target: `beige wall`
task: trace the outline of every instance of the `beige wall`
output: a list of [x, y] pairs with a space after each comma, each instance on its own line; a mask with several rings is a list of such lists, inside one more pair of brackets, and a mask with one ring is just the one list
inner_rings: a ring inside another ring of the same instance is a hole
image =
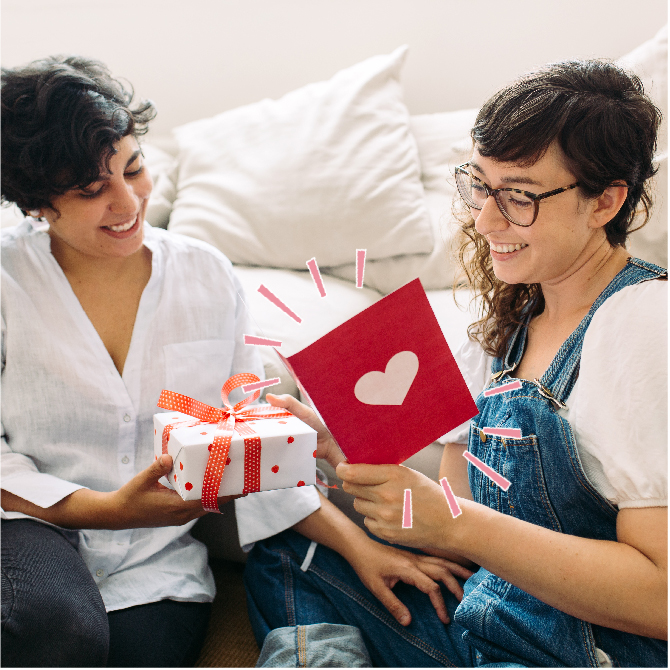
[[4, 66], [14, 66], [52, 53], [75, 52], [105, 60], [115, 73], [131, 81], [140, 95], [154, 99], [160, 111], [151, 134], [160, 136], [176, 125], [266, 97], [276, 97], [308, 82], [328, 78], [339, 69], [378, 53], [388, 52], [404, 42], [411, 46], [403, 77], [407, 105], [413, 114], [476, 107], [495, 89], [518, 74], [546, 61], [575, 57], [619, 57], [655, 34], [667, 21], [667, 0], [564, 0], [560, 2], [514, 0], [503, 3], [486, 0], [304, 0], [2, 0], [2, 60]]

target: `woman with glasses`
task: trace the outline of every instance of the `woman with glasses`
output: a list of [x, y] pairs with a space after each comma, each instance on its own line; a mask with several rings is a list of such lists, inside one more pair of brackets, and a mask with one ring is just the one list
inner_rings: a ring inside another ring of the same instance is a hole
[[[409, 614], [403, 627], [383, 616], [371, 595], [358, 584], [350, 568], [325, 548], [318, 548], [306, 573], [298, 570], [306, 546], [289, 531], [256, 546], [248, 564], [248, 588], [258, 638], [270, 629], [261, 659], [272, 659], [293, 635], [305, 641], [319, 621], [357, 626], [362, 635], [361, 663], [400, 666], [576, 666], [667, 666], [667, 272], [629, 255], [625, 247], [629, 233], [648, 218], [659, 112], [645, 96], [638, 78], [602, 60], [557, 63], [525, 76], [495, 95], [481, 108], [472, 131], [473, 156], [454, 173], [463, 207], [460, 259], [469, 284], [482, 304], [481, 319], [469, 327], [469, 339], [457, 354], [461, 369], [475, 395], [479, 413], [470, 423], [448, 434], [439, 477], [456, 497], [449, 505], [442, 485], [406, 467], [346, 463], [332, 448], [332, 461], [370, 531], [383, 540], [454, 560], [476, 571], [465, 583], [462, 603], [444, 591], [451, 624], [443, 625], [431, 610], [425, 595], [404, 587], [396, 592]], [[263, 585], [283, 570], [285, 607], [263, 600]], [[499, 485], [462, 456], [465, 450], [511, 483]], [[404, 490], [412, 490], [413, 526], [402, 529]], [[309, 410], [284, 397], [271, 401], [309, 418]], [[325, 441], [329, 434], [311, 417]]]

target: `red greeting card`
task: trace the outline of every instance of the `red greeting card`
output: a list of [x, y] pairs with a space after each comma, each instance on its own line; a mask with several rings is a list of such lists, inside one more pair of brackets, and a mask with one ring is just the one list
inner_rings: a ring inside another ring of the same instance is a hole
[[380, 300], [297, 353], [286, 358], [279, 354], [286, 367], [332, 434], [349, 461], [353, 463], [390, 464], [400, 463], [455, 427], [476, 415], [478, 411], [439, 326], [420, 281], [416, 279]]

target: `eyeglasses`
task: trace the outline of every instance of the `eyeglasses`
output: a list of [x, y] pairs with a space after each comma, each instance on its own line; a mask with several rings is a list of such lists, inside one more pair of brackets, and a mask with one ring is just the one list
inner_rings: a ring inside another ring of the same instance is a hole
[[579, 181], [566, 187], [553, 190], [538, 195], [527, 191], [511, 188], [492, 189], [486, 184], [468, 171], [469, 162], [455, 168], [455, 179], [460, 196], [469, 207], [476, 210], [481, 210], [489, 196], [493, 196], [500, 211], [507, 220], [516, 225], [526, 227], [531, 226], [537, 218], [541, 200], [575, 188], [579, 185]]

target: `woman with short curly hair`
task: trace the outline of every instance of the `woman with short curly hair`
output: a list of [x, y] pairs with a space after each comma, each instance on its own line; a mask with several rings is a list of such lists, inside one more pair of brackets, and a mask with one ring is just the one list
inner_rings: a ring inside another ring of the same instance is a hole
[[[217, 372], [212, 386], [238, 372], [263, 372], [256, 354], [240, 342], [248, 324], [229, 260], [209, 246], [145, 226], [144, 217], [152, 186], [138, 141], [156, 112], [149, 101], [132, 104], [132, 96], [101, 63], [78, 57], [54, 57], [2, 72], [2, 200], [15, 203], [32, 218], [2, 233], [2, 665], [7, 666], [192, 666], [203, 643], [215, 588], [205, 549], [188, 531], [204, 511], [199, 501], [186, 502], [158, 481], [172, 469], [170, 456], [153, 460], [153, 416], [162, 387], [192, 383], [193, 373], [179, 362], [196, 349], [204, 367]], [[217, 389], [202, 389], [203, 399], [217, 402]], [[209, 282], [217, 287], [215, 294], [205, 288]]]

